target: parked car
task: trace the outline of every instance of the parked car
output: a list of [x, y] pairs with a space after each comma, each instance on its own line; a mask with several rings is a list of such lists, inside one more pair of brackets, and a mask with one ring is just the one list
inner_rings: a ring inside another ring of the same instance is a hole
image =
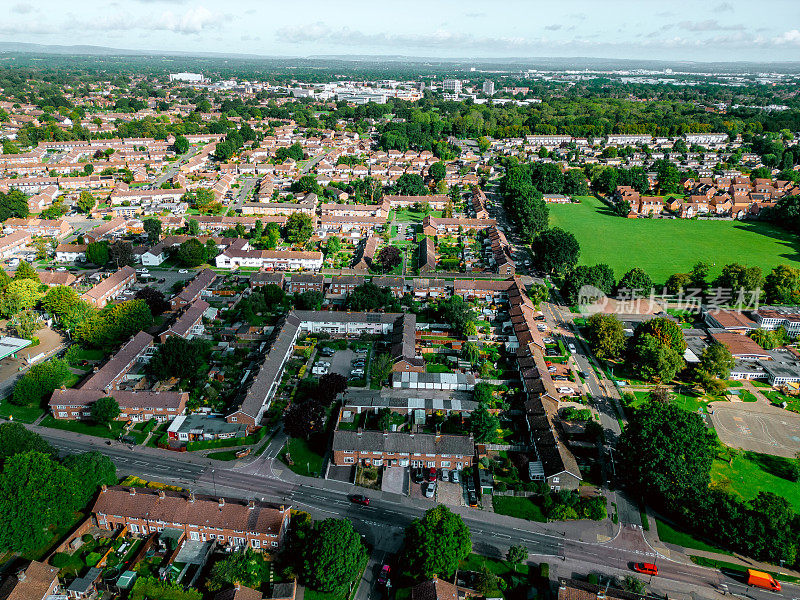
[[436, 490], [436, 482], [434, 481], [429, 481], [425, 487], [425, 489], [424, 493], [426, 498], [433, 498]]
[[552, 381], [568, 381], [568, 377], [564, 376], [555, 376], [551, 378], [554, 380]]
[[381, 568], [377, 581], [378, 584], [386, 586], [389, 582], [390, 577], [391, 573], [391, 568], [389, 564], [384, 564]]
[[165, 283], [166, 279], [164, 278], [160, 278], [158, 281], [158, 283]]
[[576, 348], [574, 344], [570, 343], [568, 346], [569, 349], [571, 353], [575, 353], [577, 352]]
[[452, 483], [459, 484], [460, 482], [460, 476], [458, 471], [453, 469], [450, 473], [450, 479]]
[[413, 468], [411, 471], [412, 482], [417, 483], [421, 483], [425, 480], [424, 474], [422, 469]]
[[564, 387], [561, 387], [557, 388], [558, 393], [563, 394], [572, 394], [574, 390], [570, 387], [562, 386]]
[[543, 341], [546, 344], [554, 344], [556, 343], [555, 339], [551, 338], [547, 337], [549, 338], [544, 338]]
[[547, 330], [547, 328], [546, 324], [542, 323], [538, 323], [540, 324], [537, 324], [537, 329], [541, 332], [543, 332]]
[[181, 269], [177, 272], [180, 274], [187, 274], [188, 272], [188, 270], [186, 269]]
[[351, 376], [355, 376], [360, 377], [364, 375], [365, 374], [363, 369], [352, 369], [350, 373]]
[[428, 472], [428, 481], [431, 482], [435, 482], [437, 478], [437, 469], [433, 467], [431, 467]]
[[548, 372], [553, 373], [557, 371], [557, 367], [554, 366], [556, 365], [552, 365], [548, 367]]
[[315, 366], [330, 367], [331, 365], [331, 363], [326, 361], [318, 361], [315, 365]]
[[361, 494], [358, 494], [350, 496], [350, 501], [356, 504], [365, 506], [369, 506], [370, 500], [369, 498]]
[[327, 357], [333, 356], [335, 354], [335, 350], [329, 347], [324, 347], [320, 352], [321, 355]]
[[364, 354], [366, 355], [369, 351], [367, 348], [359, 348], [355, 350], [356, 354]]
[[440, 474], [440, 480], [443, 481], [449, 481], [450, 475], [450, 471], [447, 469], [441, 469]]
[[469, 491], [467, 495], [468, 500], [467, 501], [469, 507], [476, 507], [478, 506], [478, 502], [476, 493], [473, 491]]

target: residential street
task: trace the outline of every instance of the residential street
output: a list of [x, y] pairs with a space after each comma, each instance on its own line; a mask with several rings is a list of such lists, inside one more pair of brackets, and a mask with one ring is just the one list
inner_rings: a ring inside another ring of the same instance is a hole
[[[318, 518], [348, 517], [373, 548], [370, 565], [377, 570], [385, 556], [399, 551], [405, 527], [432, 506], [429, 501], [370, 491], [370, 506], [362, 506], [351, 503], [347, 496], [357, 489], [346, 483], [303, 477], [293, 473], [275, 458], [285, 440], [283, 432], [270, 441], [260, 456], [233, 463], [215, 461], [198, 455], [116, 443], [108, 444], [96, 438], [35, 426], [29, 426], [63, 452], [70, 453], [97, 450], [107, 455], [115, 462], [121, 475], [133, 474], [183, 486], [196, 492], [246, 498], [256, 497], [279, 503], [287, 503]], [[645, 540], [640, 527], [626, 524], [620, 511], [621, 526], [613, 526], [609, 520], [601, 522], [534, 523], [465, 507], [454, 507], [471, 530], [474, 552], [501, 558], [512, 544], [522, 544], [529, 548], [531, 561], [551, 563], [551, 577], [596, 571], [605, 574], [629, 575], [631, 563], [639, 561], [656, 562], [661, 575], [652, 581], [653, 589], [688, 598], [694, 592], [710, 598], [721, 583], [727, 584], [729, 591], [758, 600], [777, 597], [796, 598], [800, 592], [797, 586], [784, 584], [784, 592], [777, 594], [748, 588], [718, 571], [687, 564], [658, 552]], [[371, 599], [375, 572], [367, 571], [358, 594], [359, 600]]]

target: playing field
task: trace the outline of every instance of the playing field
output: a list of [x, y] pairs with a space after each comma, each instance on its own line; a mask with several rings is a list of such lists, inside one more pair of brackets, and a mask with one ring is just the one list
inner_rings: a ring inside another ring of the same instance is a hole
[[688, 272], [695, 263], [701, 260], [713, 265], [710, 276], [715, 277], [724, 265], [732, 262], [761, 267], [765, 274], [779, 263], [800, 267], [800, 250], [797, 237], [769, 224], [752, 221], [715, 221], [674, 219], [629, 219], [617, 216], [598, 198], [583, 196], [580, 204], [550, 204], [550, 225], [570, 231], [576, 236], [581, 247], [580, 264], [607, 263], [613, 268], [618, 279], [630, 269], [637, 266], [645, 270], [657, 285], [663, 284], [670, 275], [677, 272]]

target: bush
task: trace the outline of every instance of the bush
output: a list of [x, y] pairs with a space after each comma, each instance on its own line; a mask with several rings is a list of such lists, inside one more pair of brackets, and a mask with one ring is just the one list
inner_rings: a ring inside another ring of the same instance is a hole
[[540, 576], [543, 578], [549, 578], [549, 564], [544, 562], [540, 564]]
[[60, 569], [66, 567], [70, 562], [71, 558], [69, 554], [62, 552], [60, 552], [53, 555], [50, 560], [50, 564], [55, 567]]
[[102, 556], [101, 554], [94, 552], [87, 554], [85, 562], [88, 567], [92, 567], [96, 566], [99, 561], [101, 560]]
[[504, 492], [507, 490], [507, 486], [505, 482], [501, 481], [497, 481], [494, 487], [496, 491], [500, 492]]
[[93, 542], [94, 538], [91, 534], [87, 533], [82, 535], [81, 540], [85, 543]]

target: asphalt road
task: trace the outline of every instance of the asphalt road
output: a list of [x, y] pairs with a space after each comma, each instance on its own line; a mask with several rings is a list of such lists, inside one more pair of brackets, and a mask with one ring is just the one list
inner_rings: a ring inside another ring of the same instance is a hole
[[[40, 427], [32, 427], [65, 454], [97, 450], [113, 459], [121, 475], [134, 474], [184, 486], [198, 492], [286, 503], [308, 512], [315, 518], [349, 518], [372, 548], [370, 564], [357, 593], [358, 600], [370, 600], [374, 595], [374, 582], [383, 560], [400, 549], [405, 528], [429, 506], [421, 502], [419, 506], [391, 497], [372, 498], [369, 506], [356, 505], [349, 501], [348, 494], [353, 488], [340, 483], [317, 479], [302, 479], [300, 483], [283, 479], [284, 468], [274, 460], [285, 440], [285, 434], [279, 433], [260, 456], [247, 463], [234, 466], [195, 455], [128, 445], [114, 442], [110, 446], [101, 440]], [[549, 525], [529, 522], [463, 507], [454, 507], [471, 531], [474, 552], [498, 558], [505, 555], [510, 545], [523, 544], [529, 549], [531, 560], [549, 562], [560, 576], [596, 572], [608, 575], [628, 575], [633, 562], [655, 562], [661, 574], [649, 583], [656, 589], [686, 594], [695, 590], [707, 598], [724, 583], [729, 592], [759, 600], [778, 597], [800, 598], [800, 587], [788, 585], [778, 594], [749, 588], [716, 570], [675, 562], [659, 555], [647, 544], [637, 526], [622, 526], [614, 539], [604, 542], [589, 542], [573, 539]]]

